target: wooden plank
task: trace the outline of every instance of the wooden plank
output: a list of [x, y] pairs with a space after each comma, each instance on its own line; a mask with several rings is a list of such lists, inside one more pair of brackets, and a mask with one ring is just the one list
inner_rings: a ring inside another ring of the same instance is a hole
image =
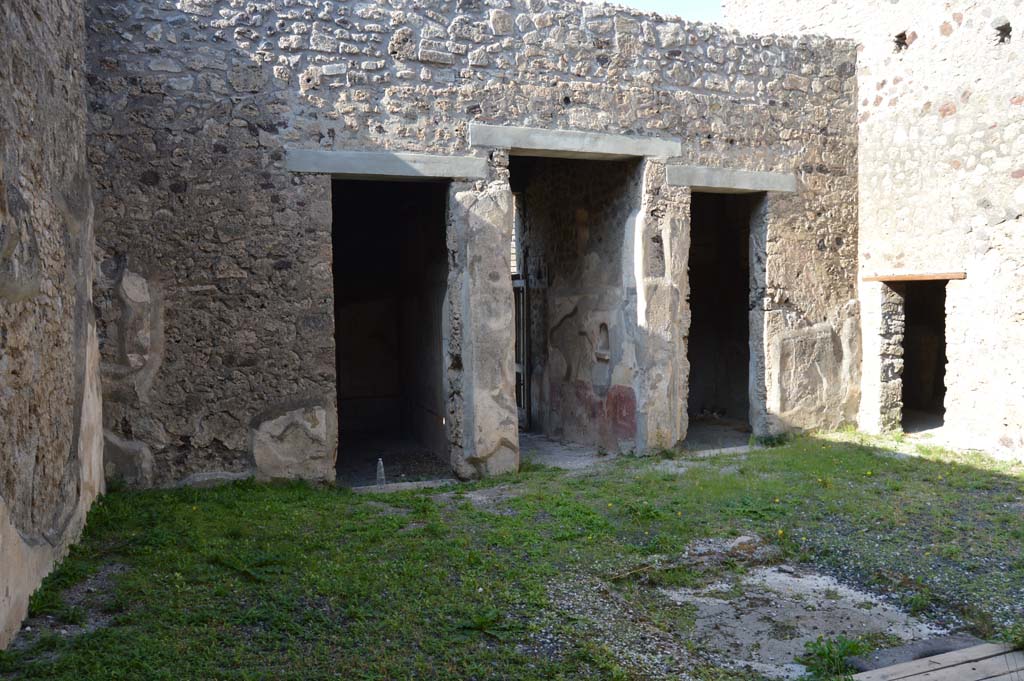
[[982, 681], [994, 679], [1013, 672], [1024, 669], [1024, 653], [1017, 651], [997, 655], [974, 662], [966, 663], [944, 669], [926, 672], [909, 677], [906, 681]]
[[966, 272], [948, 272], [946, 273], [933, 273], [868, 275], [865, 276], [861, 279], [866, 282], [891, 282], [914, 281], [955, 280], [962, 280], [966, 279]]
[[996, 656], [1001, 656], [1011, 651], [1010, 646], [1003, 644], [984, 644], [940, 655], [904, 663], [881, 669], [860, 673], [853, 678], [859, 681], [896, 681], [924, 673], [975, 662]]
[[989, 678], [984, 681], [1020, 681], [1024, 680], [1024, 670], [1018, 670], [996, 677]]

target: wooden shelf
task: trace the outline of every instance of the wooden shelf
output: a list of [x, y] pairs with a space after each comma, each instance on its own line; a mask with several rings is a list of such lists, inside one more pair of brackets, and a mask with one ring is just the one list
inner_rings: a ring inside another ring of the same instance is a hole
[[966, 272], [949, 272], [947, 273], [929, 273], [907, 274], [869, 275], [864, 276], [862, 280], [866, 282], [894, 282], [917, 281], [954, 280], [962, 280], [966, 279]]

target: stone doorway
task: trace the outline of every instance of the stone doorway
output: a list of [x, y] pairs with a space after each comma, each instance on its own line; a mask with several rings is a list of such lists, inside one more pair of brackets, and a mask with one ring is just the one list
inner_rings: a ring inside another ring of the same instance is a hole
[[451, 476], [446, 420], [447, 392], [445, 387], [443, 323], [448, 282], [446, 235], [448, 182], [332, 180], [332, 241], [334, 261], [335, 323], [339, 441], [337, 468], [339, 482], [356, 487], [376, 482], [378, 459], [382, 459], [387, 483]]
[[689, 297], [691, 316], [687, 350], [690, 367], [688, 409], [689, 425], [683, 445], [689, 449], [711, 449], [747, 445], [752, 431], [750, 423], [751, 401], [751, 359], [750, 336], [752, 303], [751, 226], [765, 195], [760, 193], [737, 194], [694, 192], [691, 196], [689, 271]]
[[902, 405], [901, 425], [905, 433], [914, 433], [941, 427], [944, 421], [945, 380], [946, 359], [945, 306], [947, 280], [894, 283], [895, 292], [903, 298], [904, 319], [903, 364], [901, 393]]
[[636, 288], [632, 281], [633, 226], [641, 199], [642, 161], [513, 156], [509, 163], [515, 230], [513, 272], [516, 315], [517, 403], [521, 410], [520, 429], [559, 441], [589, 445], [611, 453], [634, 447], [637, 429], [637, 411], [634, 378], [637, 362]]

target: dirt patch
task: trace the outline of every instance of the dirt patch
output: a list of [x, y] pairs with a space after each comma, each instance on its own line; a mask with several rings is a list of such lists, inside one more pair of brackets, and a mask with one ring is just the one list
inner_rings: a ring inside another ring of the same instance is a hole
[[916, 619], [881, 598], [804, 567], [779, 566], [780, 549], [753, 534], [736, 537], [707, 538], [691, 543], [681, 555], [650, 556], [642, 563], [622, 567], [599, 577], [579, 575], [570, 581], [562, 580], [549, 586], [549, 597], [563, 619], [577, 623], [586, 639], [604, 648], [620, 664], [644, 678], [681, 675], [697, 666], [705, 665], [779, 679], [797, 679], [807, 671], [794, 660], [805, 653], [805, 644], [820, 637], [864, 637], [893, 643], [919, 641], [945, 632], [940, 628]]
[[572, 471], [585, 471], [615, 459], [615, 455], [602, 452], [595, 447], [573, 443], [564, 443], [555, 441], [534, 433], [520, 433], [520, 449], [524, 461], [535, 464]]
[[411, 514], [409, 509], [393, 506], [382, 502], [374, 501], [369, 501], [364, 503], [366, 507], [376, 511], [381, 515], [390, 516], [398, 516], [403, 517]]
[[587, 575], [578, 575], [572, 579], [559, 581], [549, 585], [548, 593], [551, 602], [560, 615], [573, 621], [587, 640], [604, 649], [621, 665], [631, 670], [643, 678], [657, 678], [682, 675], [686, 679], [686, 672], [693, 667], [694, 661], [684, 641], [655, 626], [645, 612], [622, 597], [605, 581]]
[[693, 461], [674, 459], [666, 459], [653, 464], [652, 469], [659, 472], [677, 475], [681, 475], [695, 468], [707, 468], [707, 465], [699, 462]]
[[427, 528], [427, 523], [423, 521], [413, 521], [405, 526], [399, 529], [399, 533], [406, 533], [413, 532]]
[[764, 565], [777, 562], [781, 554], [779, 547], [766, 543], [759, 535], [752, 534], [735, 537], [715, 538], [707, 538], [692, 542], [686, 549], [685, 556], [689, 559], [707, 565], [714, 565], [736, 560], [748, 565]]
[[455, 491], [438, 494], [431, 497], [438, 504], [448, 506], [468, 502], [476, 509], [485, 511], [499, 515], [515, 515], [516, 511], [506, 506], [507, 502], [522, 495], [527, 490], [521, 485], [498, 485], [498, 486], [466, 491]]
[[10, 646], [12, 650], [23, 650], [31, 647], [42, 638], [50, 635], [71, 638], [109, 626], [114, 617], [109, 611], [109, 606], [113, 598], [116, 576], [127, 572], [129, 568], [125, 564], [111, 563], [102, 567], [85, 579], [65, 590], [60, 597], [74, 617], [71, 623], [52, 615], [42, 615], [26, 619], [20, 631]]
[[905, 641], [922, 640], [945, 632], [908, 615], [870, 593], [847, 586], [828, 576], [787, 566], [759, 567], [749, 572], [696, 589], [682, 588], [662, 588], [661, 593], [677, 605], [696, 608], [696, 615], [693, 638], [707, 650], [720, 656], [723, 664], [746, 669], [775, 678], [793, 679], [801, 676], [805, 670], [793, 660], [804, 653], [804, 644], [819, 637], [883, 635]]

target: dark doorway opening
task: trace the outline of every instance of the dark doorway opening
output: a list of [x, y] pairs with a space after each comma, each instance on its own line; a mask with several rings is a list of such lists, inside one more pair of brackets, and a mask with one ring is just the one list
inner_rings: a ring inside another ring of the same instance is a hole
[[901, 283], [899, 287], [904, 299], [905, 328], [904, 333], [904, 360], [902, 378], [903, 426], [904, 432], [918, 432], [943, 425], [944, 411], [946, 354], [945, 320], [946, 280]]
[[334, 180], [332, 186], [335, 322], [339, 443], [337, 470], [339, 481], [354, 486], [374, 483], [377, 478], [377, 460], [382, 459], [387, 483], [448, 476], [450, 468], [445, 422], [443, 318], [448, 272], [446, 241], [447, 183]]
[[750, 314], [751, 310], [750, 279], [751, 224], [755, 210], [763, 198], [763, 194], [726, 194], [693, 192], [691, 199], [691, 243], [689, 255], [689, 295], [691, 319], [687, 350], [690, 367], [688, 408], [689, 426], [684, 444], [689, 450], [746, 445], [749, 440]]
[[520, 441], [523, 452], [540, 452], [552, 441], [590, 445], [611, 453], [633, 447], [636, 435], [636, 401], [632, 378], [635, 360], [635, 294], [624, 282], [623, 260], [626, 240], [633, 235], [627, 229], [640, 205], [639, 163], [634, 160], [603, 160], [514, 156], [510, 161], [510, 183], [513, 194], [514, 224], [511, 271], [514, 292], [516, 339], [516, 395], [520, 413]]

